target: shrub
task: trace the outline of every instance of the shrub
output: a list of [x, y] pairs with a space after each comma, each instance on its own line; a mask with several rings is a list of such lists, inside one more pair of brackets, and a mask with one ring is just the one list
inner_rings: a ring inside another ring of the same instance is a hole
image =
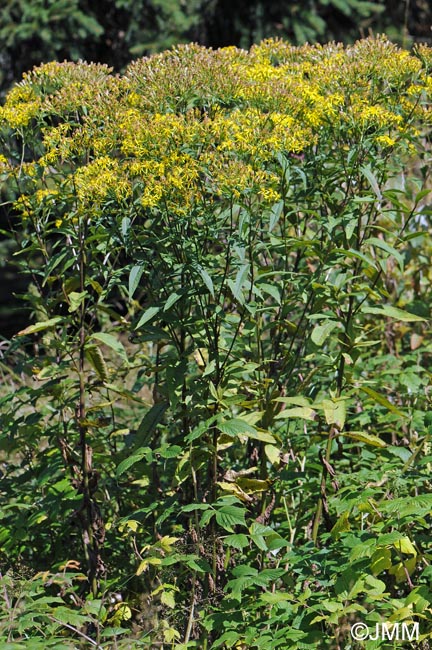
[[[47, 590], [63, 565], [83, 572], [54, 595], [63, 599], [65, 633], [87, 635], [97, 646], [138, 636], [147, 648], [158, 642], [174, 648], [354, 648], [348, 625], [360, 620], [371, 626], [380, 621], [420, 622], [421, 640], [430, 635], [430, 447], [428, 341], [430, 310], [428, 217], [431, 50], [422, 45], [412, 55], [380, 38], [363, 40], [348, 48], [338, 45], [294, 47], [282, 41], [265, 41], [248, 52], [231, 48], [214, 51], [190, 44], [132, 63], [121, 78], [102, 65], [48, 63], [33, 71], [11, 90], [0, 113], [4, 176], [14, 197], [8, 209], [21, 220], [16, 232], [22, 269], [32, 280], [25, 298], [34, 319], [6, 348], [5, 376], [12, 390], [2, 397], [3, 513], [0, 528], [5, 570], [42, 571]], [[107, 612], [110, 595], [119, 591], [124, 599]], [[20, 640], [27, 631], [9, 627], [8, 639]], [[385, 642], [366, 641], [366, 648], [387, 647]], [[33, 639], [43, 634], [33, 621]]]

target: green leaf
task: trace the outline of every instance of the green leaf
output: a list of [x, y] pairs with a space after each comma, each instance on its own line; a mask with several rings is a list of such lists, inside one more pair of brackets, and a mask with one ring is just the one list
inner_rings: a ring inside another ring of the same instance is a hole
[[388, 317], [393, 318], [399, 321], [406, 322], [425, 322], [427, 319], [417, 315], [389, 305], [385, 305], [382, 307], [362, 307], [361, 312], [368, 314], [375, 314]]
[[15, 336], [22, 336], [31, 334], [53, 328], [54, 327], [63, 321], [63, 317], [55, 317], [46, 321], [42, 321], [28, 327], [23, 330], [19, 331]]
[[69, 306], [68, 310], [70, 314], [78, 310], [88, 295], [88, 291], [78, 292], [73, 291], [68, 294]]
[[242, 290], [248, 282], [249, 264], [245, 264], [237, 271], [235, 282], [228, 280], [228, 284], [231, 290], [234, 297], [239, 303], [240, 305], [244, 305], [244, 298]]
[[204, 503], [198, 503], [194, 504], [188, 504], [184, 506], [182, 506], [181, 511], [186, 513], [189, 512], [197, 510], [207, 510], [211, 507], [210, 504]]
[[165, 304], [163, 308], [164, 313], [165, 312], [169, 310], [182, 296], [183, 295], [175, 292], [170, 295]]
[[132, 267], [129, 275], [128, 292], [130, 300], [132, 298], [138, 286], [144, 270], [144, 265], [136, 265]]
[[77, 612], [70, 608], [61, 606], [53, 609], [52, 611], [52, 615], [57, 621], [78, 627], [85, 625], [88, 621], [87, 617]]
[[361, 390], [370, 396], [373, 400], [386, 408], [390, 411], [404, 418], [409, 417], [406, 415], [396, 407], [385, 397], [369, 387], [365, 386], [360, 386], [360, 390]]
[[276, 465], [279, 463], [280, 459], [280, 449], [276, 446], [271, 444], [267, 444], [266, 446], [265, 444], [265, 453], [268, 459], [271, 463], [272, 465]]
[[[208, 432], [209, 428], [219, 419], [219, 415], [213, 415], [212, 417], [200, 423], [186, 436], [185, 440], [188, 442], [192, 442]], [[209, 386], [212, 386], [211, 382]]]
[[146, 413], [140, 423], [136, 432], [133, 437], [133, 446], [136, 447], [145, 445], [149, 443], [151, 437], [157, 426], [161, 421], [168, 407], [168, 402], [157, 402]]
[[397, 260], [401, 271], [403, 271], [404, 263], [404, 259], [402, 255], [393, 247], [383, 240], [376, 237], [371, 237], [364, 242], [364, 244], [369, 244], [375, 247], [377, 247], [387, 252]]
[[409, 538], [405, 536], [398, 540], [394, 544], [395, 549], [402, 553], [412, 555], [417, 555], [417, 551]]
[[134, 329], [137, 329], [153, 319], [158, 312], [160, 311], [160, 307], [154, 306], [149, 308], [142, 314], [142, 315], [137, 324]]
[[369, 182], [378, 200], [382, 202], [382, 194], [377, 180], [371, 169], [370, 165], [361, 167], [361, 171], [366, 178]]
[[270, 213], [269, 228], [269, 232], [271, 232], [274, 228], [278, 222], [282, 213], [284, 205], [284, 201], [280, 200], [271, 207]]
[[373, 554], [371, 558], [371, 569], [373, 574], [377, 575], [383, 571], [387, 570], [391, 567], [392, 563], [391, 558], [391, 552], [388, 548], [384, 547], [379, 547]]
[[235, 437], [242, 434], [247, 435], [255, 434], [257, 433], [255, 428], [246, 422], [237, 418], [232, 419], [224, 421], [219, 420], [217, 425], [220, 432], [231, 437]]
[[217, 425], [220, 432], [231, 437], [236, 437], [243, 434], [249, 438], [272, 444], [276, 442], [275, 438], [269, 433], [264, 431], [258, 430], [246, 421], [238, 418], [233, 418], [235, 419], [224, 421], [219, 420]]
[[215, 298], [214, 286], [211, 278], [209, 274], [206, 269], [205, 269], [200, 265], [196, 265], [196, 270], [197, 268], [198, 272], [203, 280], [213, 299]]
[[339, 539], [342, 533], [350, 531], [351, 528], [349, 520], [349, 515], [350, 513], [346, 510], [339, 518], [334, 525], [330, 532], [333, 538], [337, 540]]
[[356, 431], [348, 432], [344, 431], [343, 434], [344, 436], [363, 442], [372, 446], [379, 447], [383, 448], [387, 446], [386, 443], [377, 436], [367, 433], [368, 432]]
[[110, 334], [102, 332], [97, 332], [99, 333], [94, 333], [90, 336], [90, 340], [95, 339], [101, 342], [110, 348], [115, 352], [128, 364], [128, 360], [126, 351], [122, 343], [117, 338]]
[[305, 397], [301, 396], [291, 396], [289, 397], [278, 397], [273, 401], [280, 402], [287, 404], [293, 404], [297, 406], [304, 406], [308, 407], [312, 405], [309, 399]]
[[108, 381], [109, 377], [108, 368], [99, 346], [96, 345], [86, 344], [84, 350], [85, 356], [87, 360], [96, 372], [100, 380], [104, 383]]
[[412, 604], [414, 605], [414, 612], [419, 613], [423, 612], [431, 605], [431, 593], [427, 586], [423, 585], [419, 587], [415, 587], [411, 593], [406, 597], [404, 605], [408, 606]]
[[316, 412], [313, 408], [304, 406], [306, 407], [297, 407], [289, 409], [286, 409], [275, 416], [275, 419], [299, 418], [313, 421], [316, 417]]
[[226, 545], [238, 549], [236, 550], [241, 550], [249, 545], [249, 541], [248, 537], [244, 534], [234, 534], [225, 536], [224, 541]]
[[175, 601], [175, 595], [174, 591], [170, 590], [171, 591], [163, 591], [161, 595], [161, 603], [166, 606], [172, 609], [174, 609], [176, 604]]
[[224, 505], [216, 510], [216, 520], [219, 525], [223, 528], [229, 532], [233, 532], [233, 525], [241, 525], [246, 526], [245, 517], [245, 510], [239, 507], [230, 505]]
[[322, 346], [329, 336], [332, 331], [337, 327], [338, 323], [335, 321], [327, 321], [322, 324], [315, 326], [312, 332], [311, 337], [312, 341], [318, 346]]
[[326, 399], [321, 402], [327, 424], [330, 425], [335, 424], [341, 430], [344, 426], [346, 418], [346, 399], [342, 398], [336, 398], [334, 399]]
[[131, 455], [122, 461], [118, 466], [116, 470], [116, 476], [119, 477], [131, 467], [135, 464], [139, 462], [149, 453], [151, 453], [151, 449], [148, 447], [144, 447], [137, 450]]

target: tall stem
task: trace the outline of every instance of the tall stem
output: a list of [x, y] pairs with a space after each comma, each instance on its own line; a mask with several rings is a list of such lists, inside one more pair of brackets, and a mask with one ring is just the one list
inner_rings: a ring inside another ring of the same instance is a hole
[[[100, 558], [99, 545], [95, 535], [94, 525], [100, 527], [101, 523], [97, 506], [93, 502], [89, 479], [92, 474], [92, 449], [88, 443], [88, 427], [86, 423], [86, 395], [85, 362], [86, 326], [85, 322], [86, 304], [84, 300], [80, 307], [79, 352], [79, 399], [78, 414], [79, 444], [81, 452], [81, 491], [83, 495], [83, 501], [81, 511], [82, 515], [81, 519], [84, 550], [85, 557], [87, 562], [88, 578], [91, 593], [96, 596], [98, 589], [98, 576], [102, 564]], [[80, 284], [80, 291], [85, 292], [86, 267], [85, 246], [85, 226], [81, 224], [79, 235], [80, 239], [79, 262]]]

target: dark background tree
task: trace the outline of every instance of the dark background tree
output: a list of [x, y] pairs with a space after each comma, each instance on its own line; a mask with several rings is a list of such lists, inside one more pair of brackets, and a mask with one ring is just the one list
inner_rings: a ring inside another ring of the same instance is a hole
[[50, 60], [84, 60], [105, 62], [119, 71], [133, 58], [165, 49], [176, 43], [194, 41], [213, 47], [236, 45], [246, 48], [264, 38], [278, 36], [289, 39], [294, 43], [337, 41], [350, 42], [371, 32], [387, 32], [394, 39], [407, 45], [413, 40], [431, 41], [432, 11], [428, 0], [377, 0], [373, 1], [355, 0], [240, 0], [235, 3], [225, 0], [105, 0], [95, 3], [84, 0], [7, 0], [0, 12], [0, 86], [2, 93], [28, 69], [42, 62]]

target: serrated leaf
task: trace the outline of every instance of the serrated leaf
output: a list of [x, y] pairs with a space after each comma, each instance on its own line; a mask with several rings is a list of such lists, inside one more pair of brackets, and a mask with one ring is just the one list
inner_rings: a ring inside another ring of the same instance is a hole
[[87, 617], [75, 611], [68, 607], [63, 607], [62, 606], [53, 608], [51, 614], [57, 621], [78, 627], [85, 625], [87, 621]]
[[266, 603], [272, 604], [276, 604], [282, 602], [288, 602], [293, 600], [293, 596], [289, 594], [284, 592], [280, 592], [276, 591], [277, 592], [266, 592], [260, 595], [260, 600]]
[[204, 503], [197, 503], [195, 504], [188, 504], [182, 507], [181, 510], [183, 512], [189, 512], [197, 510], [207, 510], [211, 507], [210, 504]]
[[216, 520], [219, 525], [223, 528], [229, 532], [234, 532], [233, 527], [235, 525], [242, 525], [246, 526], [245, 517], [245, 510], [237, 506], [229, 505], [224, 505], [216, 510]]
[[149, 447], [144, 447], [139, 449], [133, 454], [122, 461], [118, 466], [116, 472], [116, 476], [119, 477], [126, 471], [135, 464], [141, 461], [151, 450]]
[[224, 421], [219, 421], [217, 425], [220, 432], [231, 437], [234, 437], [242, 434], [247, 435], [254, 434], [256, 433], [256, 429], [246, 422], [238, 418], [233, 419]]
[[249, 541], [248, 537], [244, 534], [233, 534], [225, 537], [224, 541], [226, 545], [238, 549], [236, 550], [241, 550], [249, 545]]

